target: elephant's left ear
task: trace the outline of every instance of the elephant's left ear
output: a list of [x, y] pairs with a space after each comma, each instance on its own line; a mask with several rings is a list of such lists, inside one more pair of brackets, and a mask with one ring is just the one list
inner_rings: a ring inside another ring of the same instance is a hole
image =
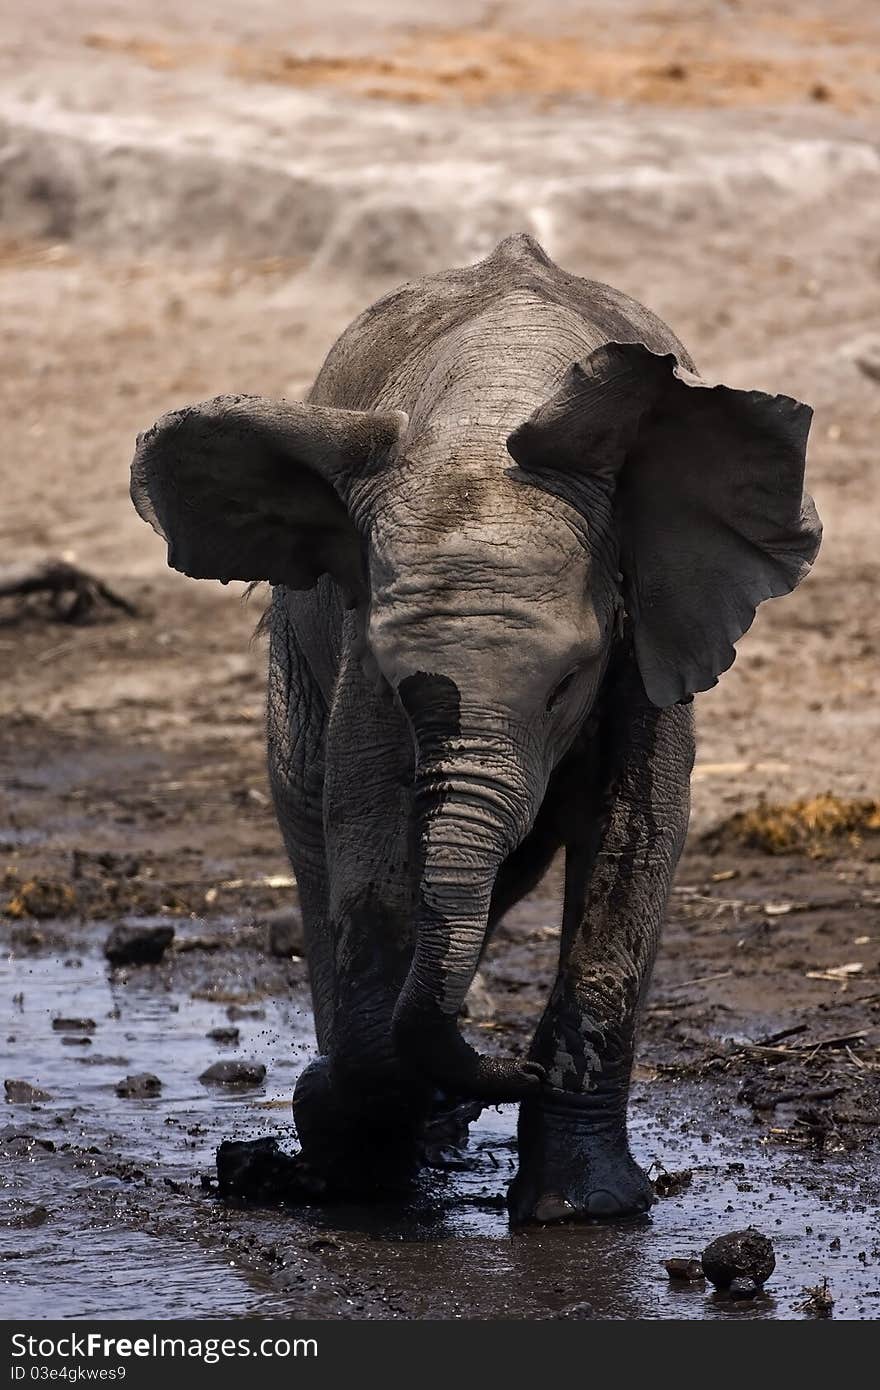
[[820, 546], [821, 525], [811, 498], [804, 491], [805, 452], [812, 411], [791, 398], [709, 385], [677, 365], [674, 355], [656, 355], [640, 344], [607, 344], [570, 369], [560, 391], [509, 437], [508, 448], [516, 462], [545, 486], [553, 487], [552, 475], [568, 474], [567, 495], [577, 495], [576, 477], [592, 473], [616, 480], [616, 503], [626, 604], [634, 623], [636, 655], [648, 695], [657, 706], [667, 706], [713, 686], [735, 659], [734, 644], [749, 627], [761, 601], [790, 592], [807, 574]]

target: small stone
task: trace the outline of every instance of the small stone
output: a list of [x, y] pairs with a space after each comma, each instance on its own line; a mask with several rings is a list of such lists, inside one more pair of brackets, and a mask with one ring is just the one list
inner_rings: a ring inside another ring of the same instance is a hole
[[86, 1018], [76, 1018], [60, 1017], [52, 1020], [52, 1029], [57, 1032], [72, 1032], [91, 1033], [95, 1031], [97, 1026], [94, 1020]]
[[4, 1086], [7, 1103], [18, 1104], [29, 1104], [52, 1099], [50, 1093], [23, 1080], [5, 1079]]
[[593, 1305], [586, 1301], [582, 1301], [569, 1304], [550, 1316], [557, 1320], [591, 1320], [595, 1318], [595, 1311]]
[[237, 1045], [240, 1039], [240, 1030], [235, 1026], [224, 1027], [220, 1026], [210, 1030], [206, 1036], [211, 1040], [223, 1046], [232, 1046]]
[[665, 1261], [664, 1266], [670, 1279], [674, 1281], [694, 1282], [703, 1279], [705, 1275], [701, 1262], [698, 1258], [675, 1257]]
[[218, 1061], [209, 1067], [198, 1077], [203, 1084], [235, 1086], [257, 1086], [263, 1083], [266, 1073], [265, 1065], [258, 1063], [233, 1060]]
[[117, 925], [111, 932], [104, 946], [104, 954], [113, 965], [136, 964], [157, 964], [174, 938], [174, 926], [139, 926]]
[[161, 1093], [162, 1084], [159, 1078], [150, 1073], [140, 1073], [127, 1076], [116, 1085], [116, 1094], [122, 1098], [143, 1099], [156, 1097]]
[[775, 1268], [775, 1255], [772, 1243], [767, 1237], [752, 1228], [719, 1237], [708, 1245], [702, 1255], [702, 1265], [707, 1278], [718, 1288], [730, 1288], [734, 1279], [747, 1279], [762, 1287]]

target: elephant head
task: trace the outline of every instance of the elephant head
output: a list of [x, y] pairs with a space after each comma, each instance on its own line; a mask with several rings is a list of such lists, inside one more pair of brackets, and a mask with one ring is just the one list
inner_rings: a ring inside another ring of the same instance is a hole
[[139, 440], [131, 484], [135, 507], [167, 539], [170, 565], [194, 577], [263, 581], [304, 590], [329, 573], [359, 623], [361, 657], [408, 720], [415, 746], [414, 818], [419, 852], [414, 955], [394, 1017], [399, 1055], [446, 1090], [492, 1100], [520, 1098], [540, 1084], [539, 1068], [476, 1054], [458, 1032], [457, 1018], [480, 958], [497, 871], [533, 827], [548, 782], [591, 711], [625, 612], [648, 699], [663, 707], [715, 685], [762, 600], [790, 591], [806, 574], [818, 550], [822, 528], [802, 484], [810, 410], [791, 399], [710, 386], [642, 345], [610, 343], [571, 368], [557, 391], [511, 432], [482, 429], [479, 416], [412, 420], [396, 411], [365, 412], [227, 396], [168, 416]]

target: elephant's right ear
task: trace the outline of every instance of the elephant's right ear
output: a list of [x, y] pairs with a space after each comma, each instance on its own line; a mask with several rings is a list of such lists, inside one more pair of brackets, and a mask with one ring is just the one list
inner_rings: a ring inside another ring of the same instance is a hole
[[263, 580], [297, 589], [311, 588], [322, 574], [330, 573], [352, 600], [362, 592], [364, 581], [360, 536], [346, 506], [352, 479], [381, 466], [395, 448], [406, 419], [402, 414], [353, 411], [244, 396], [225, 396], [166, 415], [140, 438], [132, 466], [131, 497], [138, 512], [168, 543], [168, 564], [193, 578]]

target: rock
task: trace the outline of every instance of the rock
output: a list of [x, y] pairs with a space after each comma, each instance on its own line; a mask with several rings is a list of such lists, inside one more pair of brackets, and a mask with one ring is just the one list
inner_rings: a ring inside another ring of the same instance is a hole
[[157, 964], [174, 938], [174, 926], [117, 925], [111, 932], [104, 946], [104, 954], [113, 965], [136, 964]]
[[705, 1276], [703, 1267], [699, 1258], [676, 1257], [665, 1261], [664, 1266], [671, 1280], [678, 1281], [692, 1282], [702, 1280]]
[[235, 1026], [224, 1027], [220, 1026], [210, 1030], [206, 1036], [211, 1040], [223, 1046], [232, 1046], [237, 1045], [240, 1039], [240, 1030]]
[[8, 1103], [17, 1104], [24, 1104], [51, 1100], [51, 1094], [23, 1080], [5, 1079], [4, 1084], [6, 1099]]
[[586, 1301], [571, 1303], [550, 1316], [557, 1320], [591, 1320], [595, 1318], [595, 1311], [592, 1305]]
[[261, 1020], [265, 1018], [265, 1010], [261, 1008], [249, 1008], [234, 1004], [230, 1004], [226, 1012], [230, 1021], [245, 1020]]
[[116, 1085], [116, 1094], [120, 1097], [138, 1099], [155, 1098], [160, 1094], [162, 1085], [161, 1080], [152, 1073], [140, 1073], [127, 1076]]
[[772, 1243], [767, 1237], [752, 1228], [719, 1237], [708, 1245], [702, 1255], [702, 1266], [707, 1278], [718, 1288], [729, 1289], [735, 1279], [751, 1279], [757, 1286], [763, 1286], [775, 1268], [775, 1255]]
[[91, 1033], [95, 1031], [97, 1026], [94, 1020], [85, 1018], [74, 1018], [60, 1017], [52, 1020], [52, 1029], [57, 1032], [78, 1032]]
[[212, 1064], [199, 1077], [200, 1081], [205, 1084], [236, 1086], [256, 1086], [263, 1083], [266, 1073], [265, 1065], [258, 1063], [234, 1060], [224, 1060]]
[[305, 945], [302, 919], [299, 913], [290, 909], [280, 909], [265, 915], [268, 928], [268, 949], [271, 955], [281, 958], [288, 958], [302, 953]]

